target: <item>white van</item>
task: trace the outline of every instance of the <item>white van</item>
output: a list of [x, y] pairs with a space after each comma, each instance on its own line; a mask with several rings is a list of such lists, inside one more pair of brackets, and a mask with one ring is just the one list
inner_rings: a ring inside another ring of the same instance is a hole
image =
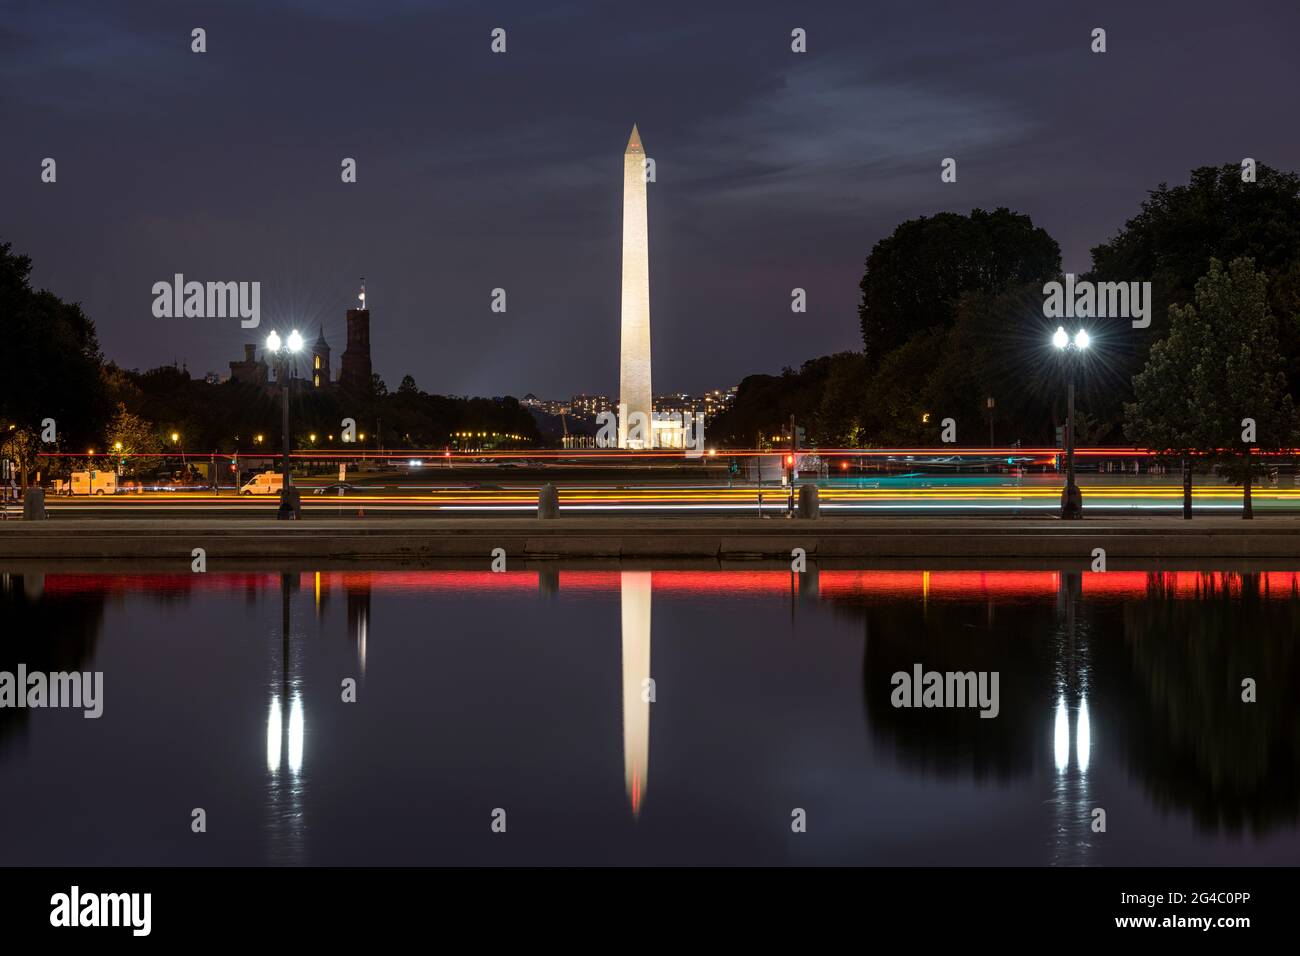
[[117, 477], [113, 471], [92, 471], [72, 472], [68, 493], [75, 495], [96, 495], [115, 494], [117, 490]]
[[268, 471], [254, 477], [242, 487], [240, 491], [241, 495], [268, 494], [279, 494], [283, 488], [283, 475], [279, 473]]

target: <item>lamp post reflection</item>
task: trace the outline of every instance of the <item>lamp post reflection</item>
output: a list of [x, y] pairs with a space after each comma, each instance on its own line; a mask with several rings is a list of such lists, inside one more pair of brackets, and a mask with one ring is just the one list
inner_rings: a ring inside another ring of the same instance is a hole
[[[1081, 572], [1061, 572], [1058, 586], [1058, 609], [1064, 616], [1064, 624], [1058, 643], [1057, 680], [1052, 738], [1055, 773], [1051, 803], [1053, 811], [1052, 863], [1056, 865], [1081, 865], [1089, 862], [1096, 840], [1092, 829], [1091, 780], [1088, 772], [1092, 747], [1092, 731], [1088, 703], [1090, 670], [1086, 642], [1081, 647], [1077, 639], [1077, 607], [1082, 589]], [[1071, 700], [1079, 701], [1074, 716], [1074, 760], [1071, 764]]]
[[304, 787], [302, 777], [305, 737], [305, 716], [301, 694], [301, 679], [294, 675], [290, 631], [290, 596], [297, 583], [290, 574], [281, 574], [281, 613], [280, 672], [272, 679], [266, 741], [267, 745], [269, 829], [272, 862], [296, 864], [302, 862], [305, 849], [305, 824], [303, 810]]

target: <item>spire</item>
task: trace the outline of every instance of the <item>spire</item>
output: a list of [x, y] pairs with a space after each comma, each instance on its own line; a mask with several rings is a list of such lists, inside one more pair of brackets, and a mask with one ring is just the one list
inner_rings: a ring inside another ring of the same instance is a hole
[[316, 343], [317, 346], [329, 346], [325, 338], [323, 328], [323, 320], [320, 324], [320, 329], [318, 339]]
[[633, 128], [625, 153], [644, 152], [642, 144], [635, 122]]

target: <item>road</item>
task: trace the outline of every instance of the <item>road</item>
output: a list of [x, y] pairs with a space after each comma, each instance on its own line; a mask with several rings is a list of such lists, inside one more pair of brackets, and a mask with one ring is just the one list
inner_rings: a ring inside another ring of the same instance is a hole
[[[818, 481], [822, 511], [833, 514], [979, 514], [1028, 515], [1057, 511], [1062, 480], [1056, 476], [912, 476], [836, 479]], [[761, 494], [763, 513], [776, 514], [787, 509], [788, 489], [776, 484], [671, 483], [629, 479], [625, 485], [608, 482], [557, 482], [562, 510], [571, 513], [656, 513], [668, 515], [758, 513]], [[345, 495], [313, 493], [320, 483], [300, 483], [304, 512], [325, 517], [363, 516], [367, 514], [433, 513], [518, 515], [535, 511], [539, 481], [501, 481], [457, 484], [413, 483], [364, 486]], [[179, 515], [223, 512], [233, 516], [264, 517], [276, 508], [277, 496], [238, 496], [229, 488], [218, 495], [208, 491], [165, 491], [85, 497], [47, 496], [49, 512], [87, 517], [138, 513]], [[1182, 508], [1181, 485], [1152, 477], [1131, 478], [1103, 475], [1080, 477], [1086, 512], [1099, 514], [1176, 513]], [[1229, 514], [1240, 513], [1242, 492], [1239, 486], [1208, 482], [1193, 489], [1196, 511]], [[1289, 487], [1254, 488], [1254, 509], [1263, 512], [1300, 511], [1300, 489]]]

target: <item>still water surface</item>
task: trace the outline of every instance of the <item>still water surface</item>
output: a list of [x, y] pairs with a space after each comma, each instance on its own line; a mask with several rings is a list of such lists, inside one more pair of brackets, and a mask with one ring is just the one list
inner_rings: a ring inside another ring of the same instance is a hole
[[[1300, 858], [1300, 574], [1284, 573], [977, 571], [827, 571], [795, 577], [784, 571], [581, 571], [492, 573], [403, 571], [178, 575], [14, 574], [0, 575], [0, 669], [103, 671], [104, 716], [88, 721], [76, 710], [0, 710], [0, 864], [96, 864], [1291, 864]], [[891, 674], [924, 670], [999, 672], [999, 716], [981, 720], [976, 709], [895, 709]], [[1242, 679], [1258, 681], [1258, 703], [1241, 702]], [[191, 833], [192, 809], [206, 810], [207, 833]], [[794, 809], [806, 811], [807, 833], [791, 832]], [[506, 833], [491, 832], [494, 809], [505, 810]], [[1106, 810], [1106, 833], [1092, 832], [1094, 809]], [[356, 703], [341, 700], [346, 678], [357, 681]]]

